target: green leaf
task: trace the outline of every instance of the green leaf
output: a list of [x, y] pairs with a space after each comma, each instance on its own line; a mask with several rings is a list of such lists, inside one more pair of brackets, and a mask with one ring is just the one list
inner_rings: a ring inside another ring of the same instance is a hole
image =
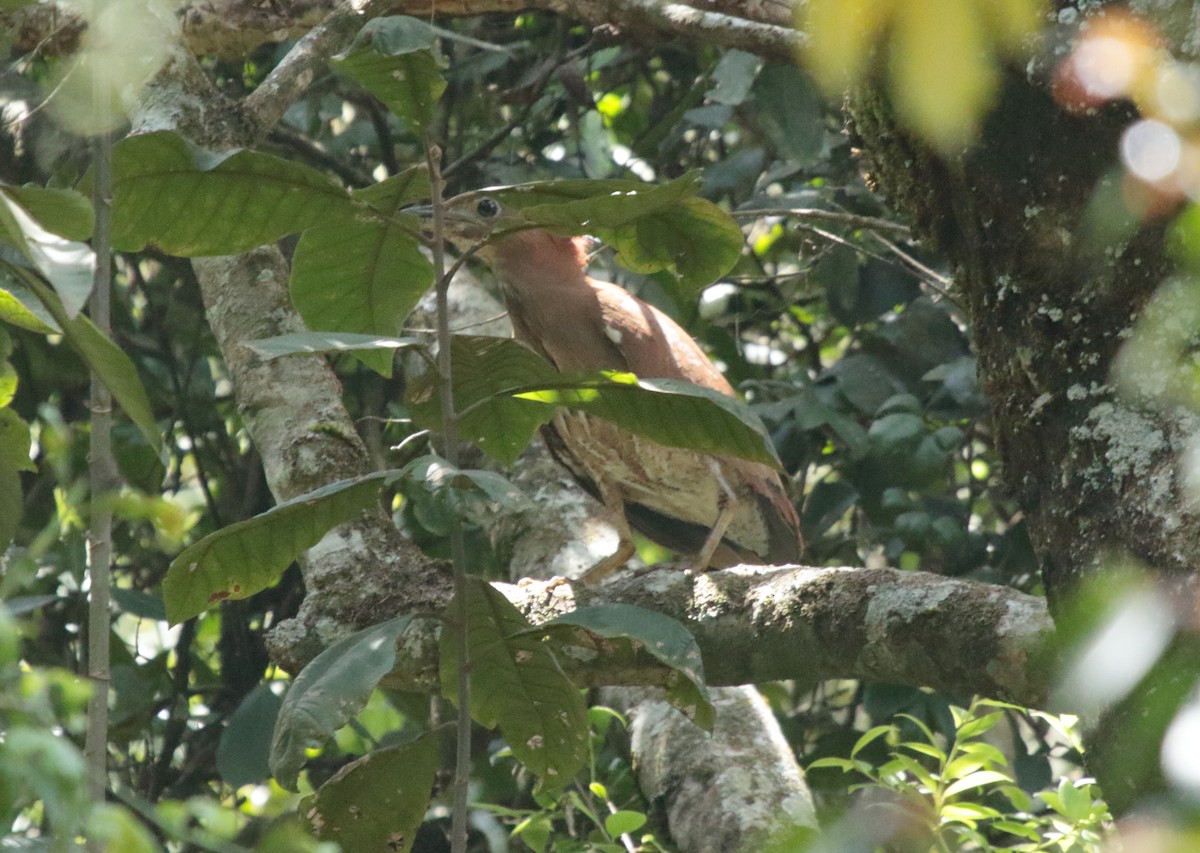
[[456, 468], [438, 456], [426, 455], [412, 461], [402, 469], [403, 478], [421, 486], [428, 492], [437, 496], [445, 502], [450, 512], [457, 512], [461, 516], [470, 517], [479, 512], [482, 504], [489, 508], [498, 506], [510, 511], [526, 506], [526, 497], [510, 480], [499, 474], [485, 470]]
[[401, 616], [360, 631], [333, 644], [310, 662], [295, 679], [283, 700], [272, 737], [269, 763], [272, 772], [283, 787], [294, 791], [298, 774], [306, 759], [305, 749], [321, 746], [363, 709], [380, 680], [390, 672], [395, 662], [395, 644], [411, 623], [411, 616]]
[[605, 819], [605, 830], [614, 837], [629, 833], [635, 832], [647, 823], [647, 816], [640, 812], [625, 810], [620, 810], [610, 814]]
[[990, 770], [981, 770], [970, 774], [954, 782], [945, 789], [944, 796], [948, 798], [963, 791], [997, 783], [1011, 783], [1011, 779], [1002, 773]]
[[36, 471], [37, 467], [29, 457], [31, 445], [31, 437], [28, 424], [11, 409], [6, 407], [0, 409], [0, 461], [14, 470]]
[[[553, 416], [553, 406], [559, 405], [595, 415], [665, 445], [740, 457], [777, 467], [779, 463], [763, 423], [739, 400], [686, 382], [664, 379], [639, 379], [631, 374], [601, 371], [561, 374], [525, 346], [509, 339], [459, 335], [451, 339], [455, 404], [462, 416], [459, 425], [460, 436], [474, 442], [497, 460], [510, 464], [527, 444], [535, 429]], [[412, 385], [408, 402], [415, 422], [425, 428], [440, 430], [440, 407], [435, 378], [430, 374]]]
[[400, 173], [370, 186], [353, 190], [350, 195], [354, 201], [367, 204], [377, 213], [386, 217], [392, 217], [402, 212], [405, 207], [429, 197], [430, 189], [427, 166], [421, 165], [407, 169]]
[[808, 75], [793, 63], [766, 63], [753, 86], [753, 98], [757, 123], [779, 151], [796, 164], [803, 166], [811, 165], [821, 153], [825, 137], [824, 103], [815, 91]]
[[[588, 736], [586, 708], [579, 691], [563, 673], [554, 655], [536, 635], [528, 634], [529, 623], [504, 596], [481, 579], [469, 578], [466, 590], [468, 615], [467, 644], [471, 668], [471, 717], [488, 728], [498, 727], [517, 759], [539, 778], [538, 790], [557, 791], [569, 784], [588, 759]], [[442, 630], [440, 657], [441, 679], [443, 694], [457, 702], [457, 668], [460, 629], [452, 623]], [[456, 602], [450, 602], [448, 613], [456, 613]]]
[[770, 438], [760, 419], [740, 400], [684, 381], [665, 379], [640, 379], [628, 373], [603, 372], [598, 380], [587, 374], [563, 374], [563, 380], [554, 387], [525, 390], [515, 389], [513, 393], [523, 398], [561, 405], [607, 419], [632, 432], [645, 436], [665, 445], [739, 457], [775, 467], [781, 466]]
[[836, 757], [825, 757], [814, 761], [809, 764], [807, 770], [820, 769], [838, 769], [844, 772], [851, 772], [858, 769], [857, 763], [850, 760]]
[[998, 711], [967, 720], [956, 730], [956, 740], [965, 741], [979, 736], [992, 728], [1004, 715], [1002, 711]]
[[737, 106], [745, 101], [763, 64], [761, 57], [741, 50], [730, 50], [724, 53], [711, 75], [714, 87], [706, 93], [709, 100], [718, 104]]
[[85, 834], [89, 841], [107, 851], [121, 851], [121, 853], [158, 853], [162, 850], [142, 819], [126, 808], [110, 803], [106, 803], [95, 806], [88, 814]]
[[1091, 797], [1087, 786], [1077, 787], [1068, 779], [1064, 778], [1060, 782], [1058, 790], [1059, 801], [1061, 807], [1057, 809], [1063, 816], [1074, 822], [1080, 822], [1086, 820], [1091, 810]]
[[495, 199], [506, 209], [520, 214], [514, 225], [518, 227], [541, 227], [572, 233], [601, 233], [624, 227], [644, 217], [660, 215], [675, 205], [694, 197], [702, 185], [702, 175], [695, 170], [665, 184], [648, 184], [637, 180], [621, 179], [590, 180], [586, 179], [543, 181], [486, 190], [477, 193]]
[[257, 516], [228, 526], [211, 534], [183, 551], [172, 563], [163, 582], [163, 597], [170, 623], [176, 624], [194, 616], [221, 600], [245, 598], [265, 588], [275, 581], [295, 558], [318, 542], [332, 528], [353, 518], [376, 501], [383, 479], [394, 476], [394, 472], [376, 472], [364, 477], [339, 481], [287, 501]]
[[875, 740], [882, 738], [884, 734], [892, 734], [895, 730], [895, 726], [890, 725], [890, 722], [883, 725], [868, 729], [853, 747], [850, 752], [850, 758], [856, 756]]
[[[405, 318], [433, 281], [433, 266], [422, 254], [412, 233], [418, 228], [416, 217], [406, 216], [401, 219], [341, 219], [304, 231], [294, 253], [290, 285], [292, 298], [306, 325], [313, 330], [384, 336], [393, 336], [400, 332]], [[385, 376], [392, 375], [392, 352], [372, 352], [368, 350], [356, 353], [365, 364]]]
[[264, 682], [255, 687], [228, 719], [218, 742], [215, 761], [217, 770], [223, 780], [234, 788], [264, 781], [270, 776], [269, 758], [273, 732], [283, 701], [272, 691], [270, 683]]
[[105, 385], [125, 413], [141, 432], [161, 461], [164, 454], [162, 439], [148, 396], [132, 361], [111, 339], [106, 336], [84, 315], [78, 315], [71, 319], [55, 293], [33, 277], [27, 277], [26, 281], [63, 332], [68, 343]]
[[0, 258], [0, 320], [19, 327], [41, 334], [61, 334], [62, 330], [34, 292], [22, 281], [15, 269], [6, 264]]
[[511, 832], [512, 837], [519, 837], [529, 848], [537, 853], [545, 853], [553, 831], [553, 822], [548, 815], [540, 813], [532, 815], [518, 823]]
[[[29, 425], [11, 409], [6, 407], [0, 409], [0, 553], [13, 541], [23, 514], [23, 495], [18, 471], [35, 471], [36, 467], [29, 458], [31, 439]], [[0, 366], [8, 367], [7, 362], [0, 362]]]
[[149, 243], [175, 255], [190, 256], [235, 254], [352, 213], [355, 208], [344, 188], [331, 178], [311, 168], [267, 154], [246, 150], [216, 155], [194, 149], [175, 133], [155, 132], [127, 138], [114, 147], [113, 245], [120, 251], [138, 251]]
[[[551, 365], [527, 347], [513, 340], [493, 337], [454, 335], [451, 340], [453, 395], [457, 411], [462, 414], [458, 424], [459, 437], [474, 443], [485, 453], [505, 465], [510, 465], [528, 444], [537, 428], [554, 416], [554, 406], [510, 396], [506, 391], [554, 381], [559, 375]], [[430, 372], [410, 384], [407, 402], [415, 425], [441, 432], [440, 399], [437, 376]]]
[[570, 180], [532, 183], [482, 192], [518, 214], [514, 227], [541, 227], [568, 234], [592, 233], [615, 248], [617, 261], [636, 272], [649, 274], [664, 270], [674, 273], [685, 287], [697, 291], [731, 269], [740, 255], [744, 243], [740, 227], [716, 205], [695, 196], [701, 185], [701, 174], [693, 172], [668, 183], [657, 185], [622, 179], [594, 180]]
[[[699, 649], [693, 637], [681, 623], [660, 613], [625, 603], [583, 607], [549, 621], [535, 631], [552, 630], [554, 636], [561, 640], [594, 648], [598, 643], [593, 638], [628, 640], [674, 671], [678, 677], [672, 677], [666, 687], [667, 700], [701, 728], [711, 732], [714, 721], [714, 711], [704, 680], [703, 663]], [[592, 637], [582, 644], [575, 631], [565, 634], [559, 628], [580, 629]]]
[[17, 469], [6, 460], [0, 458], [0, 551], [4, 550], [13, 541], [23, 514], [23, 495]]
[[314, 794], [303, 799], [298, 808], [318, 839], [338, 843], [343, 851], [387, 851], [391, 853], [406, 853], [410, 850], [429, 803], [435, 773], [439, 765], [438, 739], [432, 735], [424, 735], [407, 743], [378, 750], [346, 765]]
[[370, 20], [362, 29], [348, 52], [330, 62], [335, 70], [347, 75], [377, 97], [394, 113], [419, 132], [429, 125], [436, 105], [446, 87], [433, 52], [434, 36], [428, 24], [413, 17], [394, 16]]
[[354, 352], [376, 350], [394, 351], [400, 349], [427, 348], [427, 342], [420, 339], [408, 337], [397, 338], [363, 334], [320, 332], [307, 332], [286, 334], [270, 338], [245, 341], [242, 345], [251, 349], [263, 359], [270, 360], [287, 355], [338, 352]]
[[0, 198], [0, 228], [27, 261], [30, 267], [37, 270], [53, 287], [63, 302], [68, 316], [75, 317], [85, 304], [92, 287], [95, 271], [95, 255], [87, 244], [66, 239], [45, 229], [7, 193], [1, 193]]
[[993, 32], [981, 17], [977, 6], [952, 0], [922, 0], [903, 3], [903, 13], [895, 15], [888, 52], [891, 91], [900, 117], [929, 142], [946, 154], [959, 150], [972, 139], [997, 87], [999, 77], [990, 44]]
[[44, 229], [68, 240], [81, 241], [90, 239], [94, 225], [94, 214], [91, 201], [77, 191], [64, 189], [51, 189], [30, 185], [20, 187], [0, 185], [0, 191], [23, 208]]
[[642, 218], [632, 225], [611, 231], [599, 230], [597, 235], [616, 250], [616, 260], [634, 272], [646, 274], [667, 270], [675, 274], [683, 287], [695, 293], [730, 270], [740, 257], [744, 242], [741, 230], [720, 208], [705, 199], [691, 198], [657, 215]]

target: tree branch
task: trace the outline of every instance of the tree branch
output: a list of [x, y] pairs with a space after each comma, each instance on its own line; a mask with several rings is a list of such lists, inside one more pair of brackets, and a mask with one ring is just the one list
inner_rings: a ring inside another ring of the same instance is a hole
[[[314, 42], [291, 57], [296, 67], [284, 70], [299, 81], [318, 66], [306, 57], [322, 53], [325, 38], [335, 43], [352, 18], [383, 13], [448, 18], [541, 9], [598, 26], [611, 27], [642, 38], [670, 36], [753, 52], [776, 61], [792, 62], [806, 39], [792, 28], [790, 9], [778, 0], [697, 0], [694, 4], [649, 0], [398, 0], [370, 4], [371, 10], [357, 10], [333, 0], [293, 0], [285, 8], [244, 0], [210, 0], [185, 4], [182, 10], [184, 43], [193, 54], [229, 58], [242, 57], [260, 45], [321, 33]], [[73, 51], [81, 39], [81, 24], [69, 15], [46, 13], [47, 7], [41, 4], [0, 14], [0, 25], [15, 35], [13, 50], [56, 54]], [[262, 96], [264, 101], [286, 100], [283, 87], [270, 86]], [[271, 109], [253, 108], [268, 127]]]
[[697, 728], [662, 698], [661, 691], [644, 688], [615, 688], [602, 691], [601, 701], [630, 715], [631, 749], [635, 756], [654, 758], [633, 762], [639, 785], [646, 799], [664, 813], [672, 840], [684, 851], [763, 851], [774, 832], [798, 826], [817, 827], [815, 808], [803, 774], [776, 718], [762, 696], [753, 687], [729, 687], [711, 691], [717, 718], [711, 735]]
[[[742, 567], [695, 576], [666, 566], [639, 577], [619, 577], [602, 586], [587, 586], [558, 579], [496, 585], [535, 625], [583, 606], [617, 603], [633, 604], [677, 618], [695, 637], [703, 657], [709, 685], [736, 685], [786, 679], [814, 682], [834, 678], [853, 678], [916, 685], [999, 698], [1033, 707], [1045, 707], [1052, 673], [1054, 631], [1044, 600], [1006, 587], [891, 569]], [[611, 685], [662, 686], [671, 673], [647, 654], [630, 666], [603, 658], [562, 657], [564, 668], [578, 685], [593, 687]], [[435, 690], [437, 683], [436, 623], [431, 621], [407, 634], [388, 686], [417, 691]], [[380, 620], [394, 614], [383, 603], [375, 615]]]

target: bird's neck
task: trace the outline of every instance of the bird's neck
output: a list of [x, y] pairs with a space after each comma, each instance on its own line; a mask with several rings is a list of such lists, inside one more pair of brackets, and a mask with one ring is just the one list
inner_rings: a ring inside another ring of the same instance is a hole
[[508, 297], [522, 303], [544, 299], [552, 293], [586, 287], [587, 251], [586, 238], [558, 236], [542, 229], [517, 232], [497, 241], [488, 248], [487, 258]]

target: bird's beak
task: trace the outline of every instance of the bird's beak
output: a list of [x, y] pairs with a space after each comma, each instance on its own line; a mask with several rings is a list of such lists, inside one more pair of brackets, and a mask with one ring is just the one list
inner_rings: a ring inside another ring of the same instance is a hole
[[433, 213], [433, 206], [428, 204], [414, 205], [405, 207], [401, 209], [401, 213], [413, 215], [423, 219], [428, 219], [432, 217]]

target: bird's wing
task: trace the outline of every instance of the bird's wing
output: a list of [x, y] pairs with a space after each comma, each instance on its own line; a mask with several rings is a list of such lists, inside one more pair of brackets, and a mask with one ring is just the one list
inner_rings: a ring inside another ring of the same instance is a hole
[[628, 370], [644, 378], [680, 379], [731, 396], [736, 396], [732, 387], [691, 336], [666, 314], [615, 285], [601, 281], [589, 279], [589, 285], [595, 294], [602, 334], [620, 351]]

